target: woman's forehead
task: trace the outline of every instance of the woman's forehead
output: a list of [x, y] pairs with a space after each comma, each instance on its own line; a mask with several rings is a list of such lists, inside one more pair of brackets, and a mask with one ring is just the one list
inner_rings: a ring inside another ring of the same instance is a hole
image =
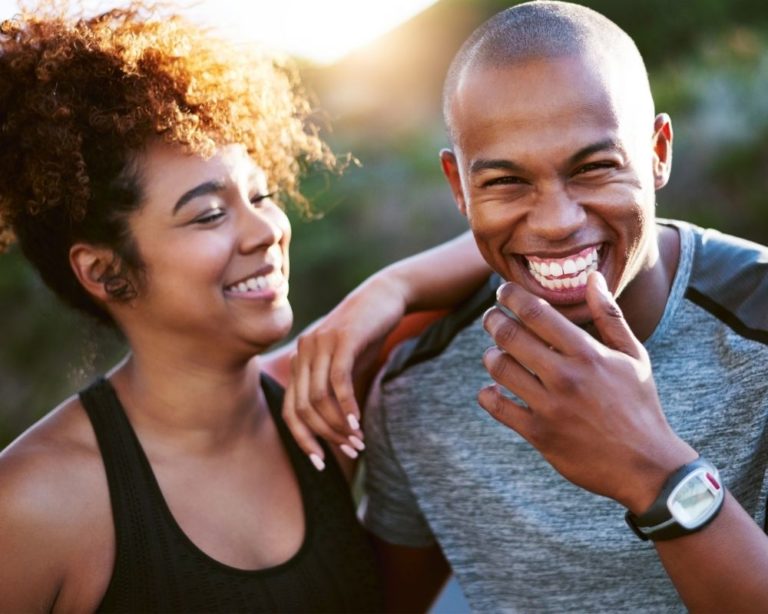
[[243, 145], [233, 144], [220, 147], [210, 157], [187, 152], [178, 145], [157, 142], [151, 144], [139, 158], [138, 163], [142, 170], [141, 174], [147, 195], [170, 191], [178, 191], [181, 184], [209, 181], [229, 182], [233, 183], [250, 182], [262, 183], [267, 181], [265, 173], [252, 159]]

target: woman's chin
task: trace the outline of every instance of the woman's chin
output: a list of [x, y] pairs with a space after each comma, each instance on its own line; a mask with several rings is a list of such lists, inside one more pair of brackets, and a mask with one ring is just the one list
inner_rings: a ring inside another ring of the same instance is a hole
[[262, 328], [257, 336], [259, 345], [271, 346], [283, 340], [290, 334], [293, 324], [293, 315], [290, 307], [287, 306], [278, 312], [273, 314], [269, 327]]

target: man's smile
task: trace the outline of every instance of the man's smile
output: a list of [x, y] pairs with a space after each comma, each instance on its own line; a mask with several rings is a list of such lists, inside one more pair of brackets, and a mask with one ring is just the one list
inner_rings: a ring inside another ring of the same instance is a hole
[[552, 291], [579, 289], [586, 286], [588, 274], [598, 269], [601, 248], [601, 244], [590, 246], [572, 254], [563, 257], [549, 258], [534, 256], [524, 256], [529, 271], [534, 280], [545, 289]]

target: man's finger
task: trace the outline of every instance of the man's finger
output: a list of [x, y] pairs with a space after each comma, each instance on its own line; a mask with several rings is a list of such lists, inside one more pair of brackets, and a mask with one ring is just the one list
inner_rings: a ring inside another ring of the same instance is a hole
[[529, 409], [519, 404], [504, 396], [500, 389], [497, 385], [492, 385], [481, 389], [477, 396], [478, 404], [490, 414], [493, 418], [517, 432], [523, 437], [528, 439], [528, 434], [531, 428], [533, 416]]
[[603, 342], [606, 346], [638, 359], [643, 356], [643, 347], [632, 332], [614, 298], [611, 294], [601, 273], [594, 271], [588, 276], [587, 291], [587, 303], [591, 312], [594, 325], [598, 332]]
[[[557, 369], [560, 357], [548, 344], [525, 327], [522, 323], [507, 315], [499, 307], [492, 307], [486, 311], [483, 317], [483, 325], [497, 346], [520, 364], [540, 377], [544, 376], [553, 369]], [[499, 382], [506, 386], [507, 382]]]
[[501, 286], [497, 292], [497, 299], [499, 303], [511, 311], [523, 325], [542, 340], [548, 346], [564, 354], [569, 355], [580, 352], [585, 343], [591, 343], [592, 339], [585, 331], [572, 323], [564, 316], [558, 312], [547, 301], [532, 294], [515, 283], [507, 282]]
[[531, 407], [535, 409], [547, 393], [539, 379], [508, 354], [502, 351], [497, 347], [492, 347], [485, 351], [482, 362], [494, 381], [513, 393]]

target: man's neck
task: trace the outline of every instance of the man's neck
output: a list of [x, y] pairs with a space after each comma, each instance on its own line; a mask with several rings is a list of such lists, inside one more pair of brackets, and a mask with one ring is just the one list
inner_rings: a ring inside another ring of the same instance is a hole
[[630, 283], [617, 300], [626, 320], [636, 337], [643, 342], [651, 336], [662, 319], [678, 267], [680, 252], [680, 239], [678, 230], [672, 227], [658, 225], [657, 230], [657, 255], [648, 267], [640, 271], [635, 279]]

